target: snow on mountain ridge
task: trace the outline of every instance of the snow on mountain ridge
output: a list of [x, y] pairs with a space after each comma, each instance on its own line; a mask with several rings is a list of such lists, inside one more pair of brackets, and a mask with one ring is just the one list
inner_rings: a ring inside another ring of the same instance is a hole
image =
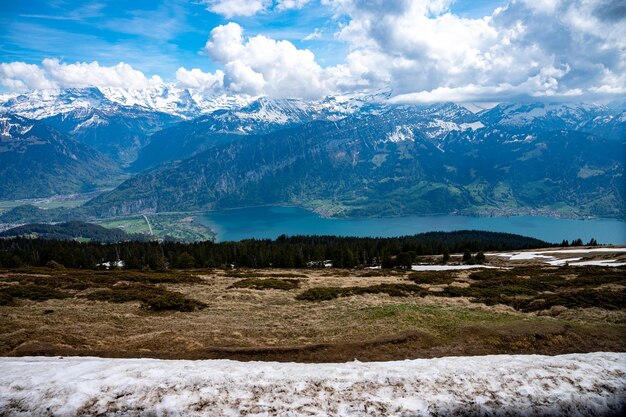
[[31, 124], [25, 124], [26, 120], [18, 116], [0, 116], [0, 136], [11, 137], [15, 135], [24, 135], [32, 129], [33, 125]]
[[558, 121], [576, 127], [581, 123], [598, 116], [605, 116], [610, 115], [610, 111], [608, 107], [596, 104], [578, 103], [539, 103], [502, 103], [492, 109], [481, 112], [481, 115], [503, 126], [520, 127], [539, 121], [554, 122]]
[[192, 94], [189, 90], [163, 86], [142, 90], [129, 90], [118, 88], [95, 88], [44, 90], [35, 90], [21, 94], [0, 96], [0, 112], [9, 112], [33, 119], [41, 119], [75, 111], [95, 109], [104, 112], [114, 112], [123, 109], [130, 109], [137, 108], [144, 111], [152, 111], [165, 113], [183, 118], [195, 117], [201, 114], [210, 113], [218, 109], [225, 109], [241, 107], [249, 103], [253, 99], [237, 96], [227, 96], [205, 97]]
[[329, 97], [319, 101], [307, 101], [296, 99], [273, 99], [265, 97], [254, 97], [235, 95], [204, 96], [190, 90], [162, 84], [148, 89], [136, 90], [117, 88], [100, 88], [36, 90], [21, 94], [8, 94], [0, 96], [0, 112], [9, 112], [33, 119], [40, 119], [81, 110], [87, 111], [94, 110], [109, 112], [135, 108], [145, 111], [156, 111], [187, 119], [221, 110], [239, 110], [241, 118], [263, 119], [269, 122], [283, 123], [292, 122], [291, 117], [302, 118], [306, 113], [325, 118], [340, 118], [357, 111], [364, 105], [373, 101], [371, 97], [355, 96]]
[[[206, 96], [193, 90], [164, 84], [146, 89], [94, 88], [51, 90], [36, 90], [22, 94], [6, 94], [0, 96], [0, 113], [7, 112], [35, 119], [43, 119], [61, 114], [84, 119], [83, 123], [97, 113], [104, 115], [123, 113], [127, 117], [134, 117], [135, 112], [156, 112], [170, 115], [182, 119], [190, 119], [205, 115], [212, 115], [224, 125], [217, 130], [229, 132], [249, 133], [256, 130], [242, 125], [248, 122], [255, 124], [290, 125], [315, 120], [337, 121], [348, 116], [364, 117], [389, 113], [389, 118], [398, 118], [398, 124], [411, 124], [432, 139], [441, 138], [449, 132], [459, 130], [475, 130], [487, 126], [499, 126], [517, 129], [532, 125], [538, 128], [575, 129], [598, 117], [597, 123], [608, 123], [612, 117], [619, 122], [619, 113], [611, 111], [608, 107], [594, 104], [562, 103], [502, 103], [495, 106], [484, 105], [482, 111], [478, 105], [443, 103], [428, 106], [420, 105], [389, 105], [390, 91], [336, 95], [313, 101], [298, 99], [279, 99], [233, 95]], [[88, 123], [99, 121], [97, 117]], [[227, 124], [234, 124], [231, 129]]]
[[397, 143], [407, 141], [414, 142], [415, 140], [414, 134], [412, 130], [411, 130], [409, 126], [396, 126], [393, 132], [387, 134], [386, 140], [383, 142], [390, 142]]

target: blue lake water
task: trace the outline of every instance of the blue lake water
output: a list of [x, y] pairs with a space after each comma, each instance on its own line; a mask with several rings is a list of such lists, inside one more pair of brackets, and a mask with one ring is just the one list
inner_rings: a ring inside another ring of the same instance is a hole
[[389, 237], [433, 231], [479, 230], [514, 233], [537, 238], [550, 242], [560, 243], [564, 239], [572, 240], [580, 238], [586, 243], [591, 237], [603, 244], [626, 244], [626, 222], [612, 219], [584, 220], [576, 220], [529, 216], [505, 217], [472, 217], [452, 215], [434, 216], [414, 216], [391, 218], [357, 219], [328, 219], [306, 210], [293, 207], [254, 207], [249, 208], [208, 212], [197, 217], [197, 221], [209, 226], [216, 231], [218, 241], [234, 241], [250, 238], [275, 238], [281, 234], [292, 235], [331, 235], [373, 237]]

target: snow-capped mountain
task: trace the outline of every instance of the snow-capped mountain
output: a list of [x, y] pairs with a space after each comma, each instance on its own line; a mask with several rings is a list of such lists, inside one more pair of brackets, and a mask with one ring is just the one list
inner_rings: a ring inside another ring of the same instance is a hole
[[[194, 150], [204, 148], [203, 138], [210, 141], [213, 134], [235, 134], [242, 135], [266, 133], [281, 128], [289, 127], [315, 120], [337, 120], [359, 112], [369, 114], [384, 106], [378, 103], [388, 98], [388, 94], [383, 92], [367, 95], [359, 94], [331, 97], [316, 101], [308, 101], [296, 99], [273, 99], [265, 97], [223, 96], [204, 96], [191, 90], [164, 85], [142, 90], [129, 90], [117, 88], [90, 88], [32, 91], [27, 93], [0, 96], [0, 113], [8, 113], [43, 121], [71, 137], [89, 145], [111, 157], [122, 165], [127, 166], [137, 158], [140, 149], [150, 143], [150, 136], [179, 122], [187, 121], [189, 127], [182, 125], [183, 132], [175, 137], [188, 137], [191, 132], [194, 137], [188, 142]], [[180, 153], [166, 154], [167, 159]], [[157, 139], [155, 146], [162, 146]], [[182, 156], [189, 156], [187, 151]]]
[[42, 121], [70, 137], [89, 145], [124, 165], [133, 161], [136, 157], [138, 150], [147, 143], [150, 135], [155, 132], [171, 125], [181, 119], [173, 115], [135, 104], [121, 104], [112, 100], [101, 90], [96, 88], [52, 90], [33, 91], [28, 93], [5, 98], [0, 104], [0, 113], [8, 113]]
[[39, 90], [35, 90], [20, 94], [11, 94], [0, 96], [0, 112], [8, 112], [35, 119], [40, 119], [78, 110], [95, 109], [106, 112], [118, 112], [124, 109], [134, 109], [168, 114], [183, 119], [193, 118], [201, 114], [208, 113], [221, 109], [227, 109], [244, 106], [252, 100], [241, 96], [221, 96], [205, 97], [192, 92], [192, 90], [163, 85], [147, 89], [135, 90], [116, 88], [78, 88]]
[[407, 105], [395, 106], [388, 108], [384, 115], [385, 118], [389, 123], [409, 127], [419, 132], [431, 140], [439, 141], [445, 137], [449, 132], [456, 131], [476, 130], [485, 127], [478, 115], [473, 113], [462, 106], [452, 103], [442, 103], [429, 106], [419, 105]]
[[608, 107], [596, 104], [578, 103], [527, 103], [523, 104], [500, 104], [490, 109], [479, 113], [480, 118], [486, 124], [510, 130], [522, 129], [526, 130], [530, 128], [536, 131], [563, 130], [577, 130], [590, 120], [599, 117], [611, 117], [612, 113]]
[[[97, 197], [85, 206], [96, 215], [113, 216], [145, 212], [192, 211], [290, 203], [316, 209], [322, 201], [324, 213], [357, 217], [462, 212], [466, 213], [539, 211], [545, 213], [559, 210], [580, 215], [624, 216], [623, 180], [625, 143], [578, 131], [556, 130], [524, 134], [486, 126], [478, 129], [449, 130], [443, 139], [431, 138], [415, 126], [427, 119], [424, 115], [403, 118], [392, 109], [382, 114], [363, 117], [347, 117], [337, 121], [316, 121], [263, 134], [238, 135], [218, 134], [203, 142], [207, 147], [197, 149], [197, 133], [180, 139], [172, 134], [163, 135], [163, 146], [155, 147], [152, 155], [144, 154], [156, 141], [142, 151], [142, 156], [162, 157], [177, 154], [178, 161], [143, 171], [110, 192]], [[463, 111], [454, 112], [454, 104], [434, 113], [459, 127], [463, 124]]]
[[117, 88], [105, 88], [101, 90], [108, 100], [117, 104], [128, 107], [136, 106], [160, 112], [187, 119], [214, 112], [215, 110], [243, 107], [253, 99], [236, 95], [232, 96], [222, 95], [208, 97], [188, 89], [179, 88], [164, 84], [153, 88], [138, 90], [132, 90]]
[[139, 152], [137, 159], [132, 165], [133, 171], [140, 171], [164, 162], [186, 158], [226, 141], [246, 135], [267, 134], [278, 130], [297, 126], [316, 120], [338, 120], [344, 118], [356, 109], [360, 108], [363, 102], [356, 104], [349, 100], [340, 101], [329, 98], [320, 103], [294, 99], [273, 99], [261, 97], [240, 108], [217, 110], [209, 114], [181, 122], [169, 128], [155, 133], [150, 139], [150, 143]]
[[[138, 175], [92, 205], [103, 213], [129, 213], [144, 210], [200, 209], [265, 204], [333, 199], [350, 208], [351, 215], [383, 215], [466, 210], [470, 213], [476, 207], [524, 209], [530, 207], [545, 209], [566, 200], [568, 209], [581, 214], [623, 216], [623, 151], [626, 121], [623, 109], [590, 104], [503, 103], [483, 109], [450, 103], [415, 105], [391, 103], [389, 92], [328, 97], [313, 101], [259, 97], [202, 97], [189, 90], [161, 87], [148, 90], [134, 91], [115, 89], [74, 89], [35, 92], [0, 98], [0, 113], [30, 115], [60, 135], [78, 140], [106, 153]], [[9, 121], [0, 126], [8, 137], [29, 129], [29, 125]], [[357, 196], [366, 196], [362, 206], [352, 208]], [[19, 174], [36, 180], [38, 174]], [[51, 170], [37, 160], [42, 171]], [[8, 160], [18, 161], [15, 151]]]
[[96, 109], [106, 112], [114, 112], [126, 108], [163, 113], [183, 119], [189, 119], [221, 110], [243, 109], [255, 102], [258, 104], [242, 111], [256, 113], [258, 117], [274, 122], [281, 118], [285, 119], [294, 114], [303, 111], [310, 113], [324, 113], [329, 116], [341, 117], [358, 111], [369, 104], [386, 100], [389, 93], [358, 94], [328, 97], [322, 100], [312, 101], [281, 99], [276, 100], [262, 97], [254, 97], [238, 95], [220, 95], [206, 96], [190, 89], [179, 88], [171, 85], [165, 84], [139, 90], [116, 88], [74, 88], [51, 90], [35, 90], [21, 94], [0, 95], [0, 112], [7, 112], [34, 119], [41, 119], [81, 109]]
[[127, 165], [136, 159], [138, 151], [149, 142], [150, 135], [180, 121], [180, 119], [165, 113], [155, 112], [136, 107], [117, 107], [114, 111], [92, 108], [78, 108], [74, 110], [41, 119], [41, 121], [55, 128], [69, 136], [98, 150], [123, 165]]
[[0, 199], [8, 199], [42, 197], [58, 194], [64, 194], [88, 191], [106, 184], [111, 177], [119, 173], [119, 169], [111, 160], [92, 148], [64, 135], [57, 130], [39, 121], [12, 115], [0, 115]]
[[97, 109], [105, 112], [110, 111], [114, 111], [118, 106], [106, 98], [98, 88], [85, 88], [83, 89], [45, 90], [34, 90], [24, 94], [6, 95], [1, 98], [0, 103], [0, 112], [14, 114], [32, 119], [41, 119], [74, 111], [85, 111], [91, 109]]

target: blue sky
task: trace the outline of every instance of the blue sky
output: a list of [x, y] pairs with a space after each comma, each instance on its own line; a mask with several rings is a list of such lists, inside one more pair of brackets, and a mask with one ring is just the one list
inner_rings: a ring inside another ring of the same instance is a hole
[[592, 101], [622, 100], [626, 95], [626, 11], [623, 0], [160, 0], [99, 0], [83, 1], [61, 0], [7, 0], [0, 3], [0, 92], [69, 87], [151, 88], [168, 83], [203, 95], [232, 94], [317, 98], [330, 94], [389, 90], [396, 101], [408, 102], [534, 100], [569, 100]]
[[[196, 1], [162, 0], [124, 0], [90, 1], [55, 0], [0, 1], [0, 54], [2, 62], [21, 61], [33, 64], [39, 63], [45, 58], [58, 58], [65, 62], [96, 61], [104, 65], [114, 65], [121, 61], [127, 63], [149, 75], [159, 75], [166, 80], [171, 79], [177, 68], [184, 67], [213, 71], [218, 67], [202, 50], [212, 28], [233, 21], [239, 23], [249, 36], [263, 34], [276, 40], [285, 39], [302, 49], [310, 49], [322, 66], [335, 65], [343, 61], [349, 48], [347, 43], [334, 38], [340, 21], [333, 18], [333, 12], [315, 0], [302, 9], [271, 11], [250, 16], [225, 17], [207, 10], [207, 4]], [[452, 4], [451, 11], [467, 17], [480, 17], [491, 14], [495, 8], [503, 4], [503, 0], [489, 0], [483, 1], [461, 0]], [[321, 38], [302, 40], [317, 30]]]

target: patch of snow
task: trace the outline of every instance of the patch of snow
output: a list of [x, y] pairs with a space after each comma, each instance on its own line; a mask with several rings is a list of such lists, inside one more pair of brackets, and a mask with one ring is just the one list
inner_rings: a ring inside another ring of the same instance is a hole
[[[2, 116], [4, 117], [0, 117], [0, 135], [4, 136], [13, 137], [17, 135], [25, 136], [33, 127], [33, 125], [25, 124], [27, 121], [24, 119], [17, 117], [9, 118], [11, 117]], [[16, 122], [18, 123], [11, 123]]]
[[618, 415], [626, 404], [626, 353], [600, 353], [552, 356], [526, 355], [504, 355], [442, 358], [369, 363], [315, 364], [240, 362], [225, 360], [188, 361], [178, 360], [26, 357], [22, 358], [0, 358], [0, 411], [5, 415], [48, 415], [63, 416], [86, 415], [176, 415], [195, 416], [282, 415], [286, 416], [315, 415], [351, 416], [358, 415], [499, 415], [505, 411], [507, 415]]
[[119, 260], [119, 261], [112, 262], [108, 261], [103, 263], [97, 264], [98, 267], [105, 267], [106, 269], [110, 269], [113, 263], [114, 267], [121, 268], [122, 268], [126, 265], [125, 264], [123, 260]]
[[477, 130], [481, 128], [485, 127], [483, 123], [479, 121], [475, 122], [469, 123], [463, 123], [459, 125], [460, 129], [463, 130]]
[[575, 257], [575, 258], [555, 259], [556, 260], [545, 261], [549, 264], [553, 266], [562, 266], [569, 263], [579, 261], [583, 258], [579, 257]]
[[501, 269], [493, 266], [483, 265], [412, 265], [410, 270], [417, 271], [434, 271], [457, 270], [461, 270], [481, 268], [494, 269]]
[[413, 132], [409, 127], [405, 126], [396, 126], [394, 131], [388, 134], [387, 135], [385, 142], [391, 142], [395, 143], [407, 141], [414, 142], [415, 138]]
[[72, 131], [72, 133], [74, 133], [78, 132], [82, 129], [88, 127], [108, 124], [108, 122], [100, 117], [99, 115], [95, 114], [88, 119], [76, 125]]
[[615, 248], [592, 248], [570, 249], [555, 250], [535, 251], [529, 251], [510, 253], [489, 253], [484, 255], [489, 256], [496, 256], [508, 258], [510, 260], [527, 260], [538, 259], [543, 260], [547, 263], [554, 266], [563, 266], [566, 262], [571, 266], [582, 266], [591, 265], [615, 267], [626, 265], [626, 263], [621, 263], [614, 260], [607, 260], [587, 261], [579, 262], [582, 258], [576, 258], [558, 259], [552, 254], [579, 254], [602, 253], [626, 253], [626, 248]]
[[437, 128], [442, 131], [447, 132], [453, 131], [462, 130], [459, 126], [459, 125], [453, 122], [446, 121], [438, 119], [437, 119], [430, 121], [427, 126], [427, 127], [432, 128]]
[[485, 102], [487, 103], [460, 103], [458, 104], [462, 106], [468, 110], [473, 113], [478, 113], [484, 110], [488, 110], [498, 105], [500, 103], [494, 102], [496, 103], [489, 103]]
[[573, 249], [553, 250], [543, 251], [539, 253], [570, 254], [577, 254], [600, 253], [626, 253], [626, 247], [617, 248], [615, 247], [608, 248], [591, 248]]
[[569, 265], [574, 266], [600, 266], [615, 267], [626, 266], [626, 262], [618, 262], [615, 260], [599, 260], [595, 261], [591, 261], [575, 262], [569, 264]]
[[547, 258], [546, 254], [578, 254], [601, 253], [626, 253], [626, 247], [621, 248], [615, 247], [609, 247], [605, 248], [592, 248], [570, 249], [551, 250], [533, 251], [527, 251], [511, 253], [491, 253], [485, 255], [507, 257], [513, 260], [523, 260], [537, 258]]

